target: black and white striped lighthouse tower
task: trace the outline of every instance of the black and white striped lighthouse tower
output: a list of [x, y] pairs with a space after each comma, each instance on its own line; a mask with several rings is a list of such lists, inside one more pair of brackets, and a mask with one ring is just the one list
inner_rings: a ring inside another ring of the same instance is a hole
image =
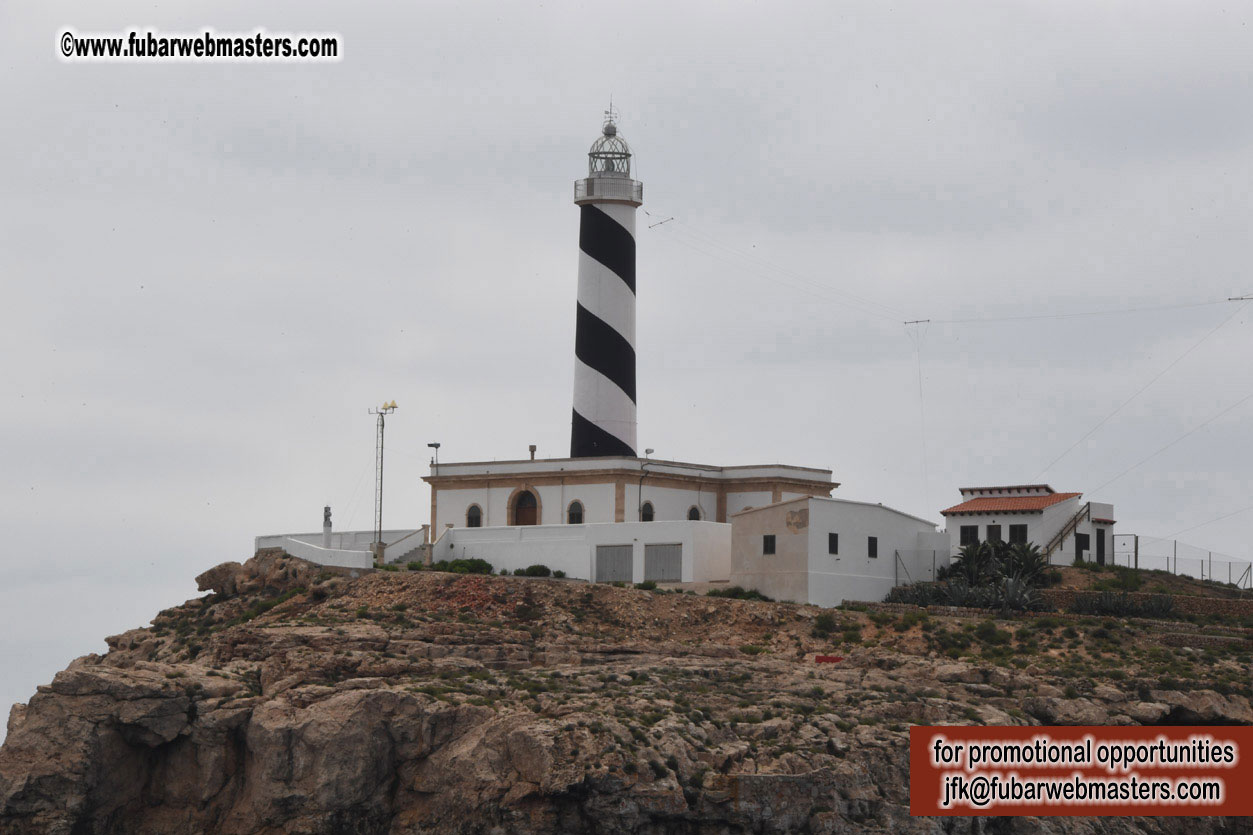
[[601, 135], [590, 148], [588, 177], [575, 182], [575, 202], [580, 208], [578, 291], [575, 348], [576, 359], [570, 457], [636, 456], [635, 291], [635, 214], [642, 201], [643, 184], [631, 178], [631, 153], [627, 144], [618, 134], [612, 107], [607, 113]]

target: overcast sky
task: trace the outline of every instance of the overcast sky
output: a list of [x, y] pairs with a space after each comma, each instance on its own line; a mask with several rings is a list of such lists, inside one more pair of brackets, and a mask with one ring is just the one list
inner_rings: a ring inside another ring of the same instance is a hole
[[[339, 528], [370, 528], [374, 421], [366, 409], [394, 398], [400, 407], [388, 424], [386, 525], [395, 528], [428, 522], [427, 442], [439, 441], [444, 462], [568, 453], [578, 229], [572, 191], [611, 95], [646, 191], [638, 237], [639, 440], [659, 457], [716, 464], [784, 463], [832, 468], [842, 497], [881, 502], [937, 521], [963, 485], [1040, 481], [1116, 504], [1117, 532], [1169, 537], [1248, 560], [1253, 510], [1203, 525], [1253, 503], [1252, 309], [1224, 299], [1253, 291], [1248, 265], [1253, 172], [1253, 42], [1248, 7], [1173, 3], [358, 3], [254, 1], [0, 3], [0, 271], [4, 293], [0, 387], [0, 572], [0, 703], [23, 700], [70, 660], [196, 593], [193, 576], [220, 561], [248, 558], [255, 534], [317, 529], [328, 502]], [[344, 38], [338, 64], [69, 64], [57, 58], [57, 38], [64, 30], [334, 31]]]

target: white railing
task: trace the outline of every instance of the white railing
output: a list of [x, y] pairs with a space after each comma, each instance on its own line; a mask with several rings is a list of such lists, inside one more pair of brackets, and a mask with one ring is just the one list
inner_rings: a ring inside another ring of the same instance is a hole
[[641, 182], [626, 178], [616, 177], [593, 177], [576, 181], [574, 185], [574, 201], [595, 199], [620, 200], [638, 203], [643, 203], [643, 186]]

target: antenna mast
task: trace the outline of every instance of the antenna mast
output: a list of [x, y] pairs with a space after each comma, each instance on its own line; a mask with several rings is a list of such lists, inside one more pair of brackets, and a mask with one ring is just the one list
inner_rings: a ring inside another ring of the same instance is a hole
[[383, 562], [385, 545], [382, 538], [383, 524], [383, 492], [384, 438], [385, 416], [395, 411], [397, 406], [394, 400], [376, 409], [369, 409], [368, 414], [377, 414], [375, 509], [375, 534], [373, 546], [375, 564], [380, 566]]

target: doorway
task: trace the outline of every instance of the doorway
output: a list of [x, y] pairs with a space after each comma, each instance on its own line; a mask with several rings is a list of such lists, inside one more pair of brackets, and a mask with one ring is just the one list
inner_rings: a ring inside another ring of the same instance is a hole
[[513, 511], [514, 525], [521, 526], [533, 526], [538, 524], [538, 504], [535, 495], [529, 491], [522, 491], [515, 498]]

